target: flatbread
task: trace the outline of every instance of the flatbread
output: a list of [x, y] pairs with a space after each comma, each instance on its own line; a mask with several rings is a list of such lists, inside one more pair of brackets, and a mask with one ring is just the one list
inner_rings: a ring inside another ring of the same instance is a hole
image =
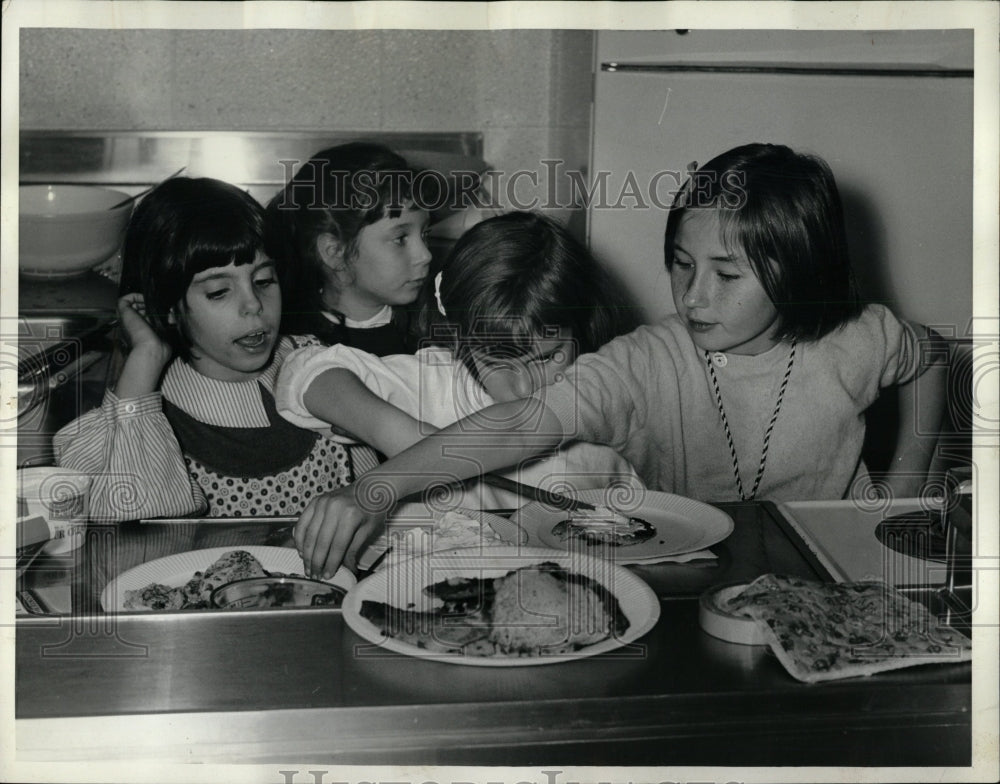
[[971, 641], [956, 630], [940, 624], [926, 608], [882, 582], [828, 584], [775, 575], [763, 575], [726, 602], [723, 609], [754, 618], [772, 650], [791, 675], [800, 681], [813, 682], [868, 675], [888, 670], [933, 663], [957, 663], [971, 659]]

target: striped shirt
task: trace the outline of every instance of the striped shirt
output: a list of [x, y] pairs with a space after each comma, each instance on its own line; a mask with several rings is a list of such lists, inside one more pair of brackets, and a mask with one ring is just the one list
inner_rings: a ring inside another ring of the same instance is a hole
[[66, 426], [53, 438], [57, 464], [91, 474], [90, 519], [110, 522], [152, 517], [183, 516], [298, 515], [311, 497], [347, 484], [363, 467], [352, 465], [352, 456], [345, 446], [323, 436], [291, 426], [276, 413], [273, 397], [274, 382], [285, 358], [295, 347], [315, 341], [282, 337], [271, 364], [254, 380], [234, 383], [218, 381], [202, 375], [183, 360], [174, 360], [168, 368], [159, 392], [121, 400], [109, 389], [101, 405]]

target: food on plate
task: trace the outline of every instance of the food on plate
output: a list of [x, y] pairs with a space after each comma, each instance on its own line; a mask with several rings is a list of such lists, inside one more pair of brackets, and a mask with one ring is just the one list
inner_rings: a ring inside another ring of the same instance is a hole
[[433, 517], [427, 517], [426, 508], [421, 505], [420, 509], [410, 513], [405, 509], [388, 522], [386, 532], [375, 541], [359, 558], [359, 568], [366, 571], [378, 565], [380, 557], [388, 550], [389, 554], [384, 562], [385, 566], [403, 560], [427, 553], [461, 549], [501, 546], [506, 542], [481, 515], [475, 512], [461, 510], [433, 511]]
[[416, 647], [438, 653], [464, 653], [468, 655], [490, 655], [495, 652], [489, 645], [490, 626], [487, 612], [481, 607], [472, 612], [452, 614], [439, 610], [432, 612], [419, 612], [401, 609], [384, 603], [364, 600], [360, 609], [360, 615], [377, 627], [387, 636]]
[[394, 548], [408, 554], [502, 544], [502, 541], [489, 525], [460, 511], [451, 510], [434, 515], [433, 526], [422, 522], [416, 525], [406, 522], [405, 517], [401, 523], [389, 523], [388, 539]]
[[185, 587], [185, 591], [193, 598], [207, 603], [215, 589], [233, 581], [257, 577], [270, 576], [258, 560], [249, 551], [237, 550], [225, 553], [202, 574], [196, 572], [192, 579]]
[[436, 517], [433, 532], [434, 541], [432, 546], [432, 550], [455, 549], [503, 543], [501, 539], [489, 525], [462, 512], [451, 510]]
[[559, 522], [552, 528], [552, 534], [565, 541], [571, 538], [579, 538], [589, 545], [607, 544], [615, 547], [634, 545], [644, 542], [656, 535], [656, 528], [646, 521], [638, 518], [625, 516], [606, 507], [598, 507], [594, 509], [577, 509], [572, 512], [570, 517]]
[[808, 682], [865, 675], [919, 664], [966, 661], [971, 657], [971, 642], [956, 630], [939, 624], [926, 608], [882, 582], [830, 584], [774, 575], [764, 575], [724, 603], [723, 609], [754, 618], [774, 653], [794, 678]]
[[438, 604], [432, 611], [417, 611], [368, 600], [362, 602], [360, 613], [387, 636], [429, 651], [443, 653], [461, 653], [468, 656], [543, 656], [569, 653], [625, 632], [630, 625], [613, 594], [598, 582], [549, 561], [511, 571], [498, 578], [453, 578], [426, 587], [423, 592]]
[[556, 577], [550, 572], [534, 570], [522, 570], [507, 578], [502, 579], [496, 589], [491, 616], [492, 629], [491, 639], [502, 654], [539, 655], [544, 652], [568, 652], [605, 639], [611, 630], [612, 625], [600, 599], [589, 586], [569, 583]]
[[270, 575], [252, 554], [243, 550], [234, 550], [225, 553], [203, 571], [198, 571], [182, 586], [174, 587], [154, 583], [139, 589], [126, 591], [124, 607], [131, 610], [196, 609], [208, 607], [212, 591], [225, 584], [236, 580]]
[[141, 589], [126, 592], [125, 609], [149, 609], [154, 610], [181, 609], [185, 606], [186, 598], [184, 591], [179, 588], [172, 588], [163, 584], [153, 583]]

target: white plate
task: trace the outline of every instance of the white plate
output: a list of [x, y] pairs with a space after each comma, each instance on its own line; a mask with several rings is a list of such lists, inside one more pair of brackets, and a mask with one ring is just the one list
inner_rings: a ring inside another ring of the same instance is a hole
[[387, 531], [374, 540], [358, 557], [357, 568], [366, 571], [385, 553], [391, 541], [399, 543], [398, 536], [407, 532], [426, 533], [424, 537], [412, 536], [404, 540], [414, 552], [432, 552], [481, 546], [486, 547], [501, 544], [515, 545], [525, 543], [527, 537], [517, 524], [503, 517], [476, 510], [461, 508], [450, 510], [479, 523], [477, 531], [473, 525], [459, 536], [442, 531], [441, 520], [445, 512], [433, 509], [425, 503], [404, 503], [387, 519]]
[[[342, 609], [344, 618], [354, 632], [385, 651], [450, 663], [477, 666], [528, 666], [573, 661], [609, 652], [634, 643], [654, 627], [659, 617], [659, 601], [650, 587], [634, 574], [606, 560], [581, 555], [560, 553], [544, 548], [498, 547], [486, 550], [433, 553], [395, 563], [363, 580], [347, 594]], [[385, 635], [381, 629], [360, 615], [362, 601], [369, 600], [418, 611], [429, 610], [431, 600], [422, 592], [425, 587], [452, 577], [500, 577], [513, 570], [543, 562], [554, 562], [599, 583], [612, 592], [629, 622], [629, 627], [622, 636], [609, 638], [569, 654], [536, 657], [494, 656], [490, 657], [433, 652]], [[635, 645], [629, 656], [643, 655]], [[365, 655], [362, 647], [356, 647], [356, 655]]]
[[614, 547], [588, 544], [577, 538], [562, 540], [551, 531], [555, 525], [568, 517], [570, 513], [538, 502], [529, 503], [515, 513], [515, 518], [528, 537], [528, 545], [549, 547], [565, 552], [574, 549], [609, 558], [620, 564], [635, 563], [702, 550], [725, 539], [733, 530], [733, 519], [717, 508], [690, 498], [661, 492], [593, 489], [567, 493], [572, 497], [597, 506], [608, 506], [623, 514], [645, 520], [656, 528], [656, 534], [645, 542]]
[[[104, 588], [101, 597], [101, 604], [105, 611], [115, 610], [126, 611], [124, 604], [127, 591], [141, 589], [154, 582], [172, 587], [181, 587], [189, 581], [196, 571], [204, 571], [224, 554], [236, 550], [248, 552], [255, 557], [268, 572], [280, 572], [286, 574], [304, 574], [303, 562], [297, 551], [292, 548], [260, 546], [229, 546], [180, 553], [141, 564], [121, 574]], [[328, 582], [344, 589], [350, 589], [358, 582], [350, 571], [341, 567]]]

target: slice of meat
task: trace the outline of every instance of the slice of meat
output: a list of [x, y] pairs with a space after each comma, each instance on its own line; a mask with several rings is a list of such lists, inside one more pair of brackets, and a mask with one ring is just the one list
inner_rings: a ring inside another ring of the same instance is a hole
[[630, 626], [629, 620], [614, 594], [601, 583], [585, 575], [569, 571], [553, 562], [542, 562], [536, 567], [541, 571], [548, 572], [558, 579], [586, 587], [595, 593], [601, 601], [612, 625], [612, 633], [619, 638], [626, 633]]
[[471, 578], [450, 578], [423, 588], [424, 593], [443, 602], [442, 612], [446, 614], [453, 614], [458, 615], [471, 613], [477, 610], [487, 610], [492, 604], [495, 592], [495, 580], [491, 579]]

